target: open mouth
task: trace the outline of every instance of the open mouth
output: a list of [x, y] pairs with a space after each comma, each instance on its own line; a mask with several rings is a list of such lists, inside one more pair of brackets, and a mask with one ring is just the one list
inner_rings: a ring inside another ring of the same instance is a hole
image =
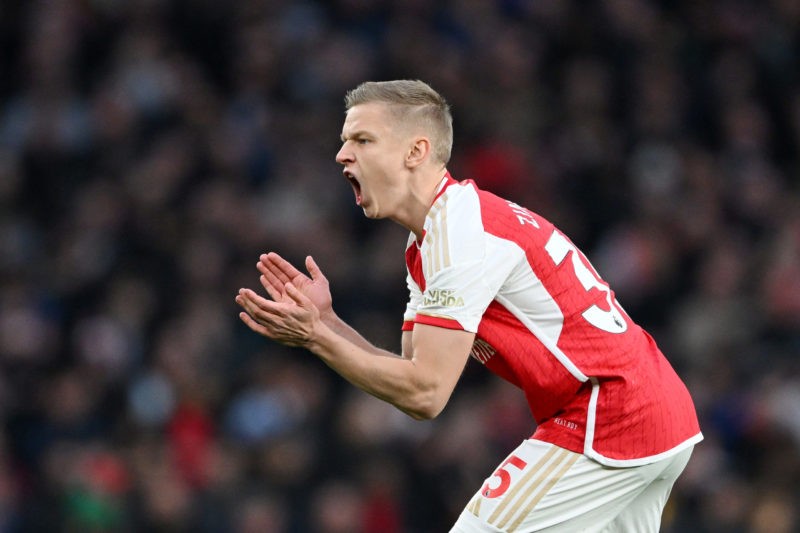
[[362, 200], [361, 189], [361, 185], [353, 174], [346, 170], [343, 173], [351, 185], [353, 189], [355, 196], [357, 205], [361, 205]]

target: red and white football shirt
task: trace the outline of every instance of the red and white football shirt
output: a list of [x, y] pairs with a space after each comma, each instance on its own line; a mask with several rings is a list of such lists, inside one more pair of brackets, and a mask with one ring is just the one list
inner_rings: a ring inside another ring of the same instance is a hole
[[686, 388], [651, 337], [622, 310], [609, 288], [578, 249], [546, 219], [511, 202], [479, 189], [473, 181], [456, 182], [448, 173], [427, 216], [421, 243], [411, 234], [406, 252], [410, 298], [404, 317], [403, 330], [412, 330], [415, 322], [477, 333], [471, 355], [493, 372], [522, 389], [538, 426], [533, 437], [585, 455], [610, 466], [645, 464], [672, 455], [702, 439], [694, 406]]

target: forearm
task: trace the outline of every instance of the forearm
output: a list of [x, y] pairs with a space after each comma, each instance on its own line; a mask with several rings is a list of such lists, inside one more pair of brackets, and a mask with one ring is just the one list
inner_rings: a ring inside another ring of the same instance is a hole
[[393, 405], [415, 419], [427, 419], [435, 417], [444, 405], [437, 402], [437, 385], [428, 371], [424, 372], [411, 357], [407, 359], [377, 347], [370, 343], [352, 328], [337, 317], [330, 325], [330, 319], [326, 319], [316, 333], [315, 337], [306, 347], [340, 375], [354, 385], [368, 393]]
[[377, 355], [389, 355], [393, 357], [397, 357], [397, 355], [377, 347], [369, 341], [343, 320], [331, 309], [321, 316], [323, 323], [334, 333], [342, 337], [353, 344], [367, 352]]
[[474, 338], [474, 333], [452, 332], [431, 326], [420, 325], [411, 337], [407, 331], [403, 335], [403, 358], [376, 347], [330, 312], [321, 313], [315, 305], [292, 284], [286, 283], [286, 296], [279, 301], [265, 299], [249, 289], [241, 289], [235, 300], [244, 310], [239, 316], [243, 322], [255, 332], [289, 346], [301, 346], [310, 350], [351, 383], [365, 391], [392, 404], [415, 419], [434, 418], [445, 406], [462, 370]]

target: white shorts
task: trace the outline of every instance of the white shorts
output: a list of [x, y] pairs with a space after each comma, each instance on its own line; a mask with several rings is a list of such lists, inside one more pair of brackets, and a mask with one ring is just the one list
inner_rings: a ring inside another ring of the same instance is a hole
[[523, 442], [495, 471], [470, 501], [451, 530], [451, 533], [522, 532], [546, 531], [551, 532], [628, 532], [637, 533], [658, 532], [660, 525], [662, 512], [674, 483], [687, 464], [693, 447], [651, 464], [624, 468], [604, 466], [585, 456], [542, 441], [530, 439]]

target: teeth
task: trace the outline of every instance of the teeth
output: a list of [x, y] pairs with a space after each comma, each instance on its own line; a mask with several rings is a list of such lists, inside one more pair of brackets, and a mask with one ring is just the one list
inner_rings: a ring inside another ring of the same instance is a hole
[[345, 178], [351, 182], [360, 186], [360, 184], [358, 180], [353, 173], [349, 172], [350, 171], [346, 171], [342, 174], [344, 174]]

